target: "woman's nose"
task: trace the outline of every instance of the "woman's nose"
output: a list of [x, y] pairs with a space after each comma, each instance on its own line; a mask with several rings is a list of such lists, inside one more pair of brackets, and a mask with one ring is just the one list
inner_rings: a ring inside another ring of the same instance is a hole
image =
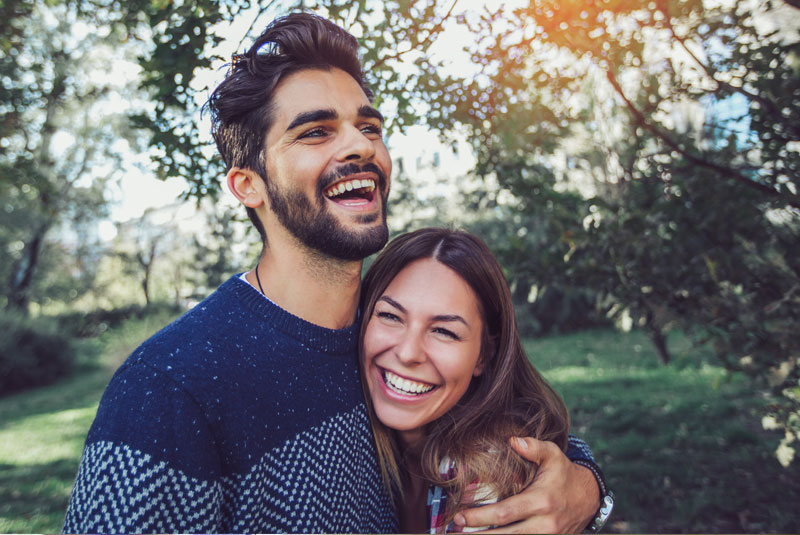
[[398, 360], [403, 364], [407, 366], [414, 366], [423, 362], [427, 359], [421, 334], [412, 329], [405, 329], [399, 337], [395, 346], [395, 354]]

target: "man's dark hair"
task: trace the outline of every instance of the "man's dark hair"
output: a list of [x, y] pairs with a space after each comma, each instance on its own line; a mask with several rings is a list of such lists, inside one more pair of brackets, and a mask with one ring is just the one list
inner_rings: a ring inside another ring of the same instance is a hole
[[[265, 139], [273, 121], [273, 93], [278, 84], [284, 77], [303, 70], [318, 69], [329, 71], [333, 67], [343, 70], [352, 76], [371, 102], [372, 95], [363, 78], [356, 39], [344, 29], [317, 15], [306, 13], [293, 13], [272, 21], [245, 54], [234, 57], [227, 76], [214, 91], [205, 106], [211, 115], [213, 136], [228, 172], [233, 166], [253, 170], [267, 181]], [[262, 241], [266, 242], [265, 232], [253, 208], [247, 208], [248, 215], [261, 236]]]

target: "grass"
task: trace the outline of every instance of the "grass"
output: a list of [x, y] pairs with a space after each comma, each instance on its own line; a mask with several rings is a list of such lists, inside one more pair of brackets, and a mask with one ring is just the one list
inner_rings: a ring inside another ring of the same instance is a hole
[[680, 336], [670, 340], [676, 362], [668, 367], [660, 366], [654, 350], [641, 333], [622, 334], [608, 330], [596, 330], [527, 342], [528, 355], [562, 395], [571, 412], [573, 431], [590, 443], [611, 487], [618, 496], [609, 532], [674, 533], [800, 532], [800, 515], [796, 513], [800, 497], [800, 465], [782, 468], [773, 455], [780, 435], [763, 431], [759, 423], [764, 398], [746, 378], [727, 376], [702, 349], [693, 348]]
[[120, 328], [107, 332], [101, 339], [82, 342], [80, 366], [77, 372], [54, 385], [24, 392], [0, 399], [0, 533], [51, 533], [60, 531], [87, 432], [94, 418], [99, 400], [113, 372], [130, 352], [143, 340], [171, 320], [165, 316], [155, 316], [140, 320], [130, 321]]
[[[669, 340], [676, 361], [668, 367], [661, 366], [650, 344], [641, 333], [622, 333], [603, 329], [526, 341], [526, 348], [532, 360], [563, 396], [571, 411], [574, 432], [589, 441], [612, 489], [617, 493], [617, 504], [607, 532], [672, 533], [800, 532], [800, 516], [795, 511], [800, 500], [800, 462], [784, 470], [772, 455], [779, 436], [761, 430], [759, 409], [764, 399], [746, 379], [728, 376], [714, 364], [712, 356], [678, 336]], [[0, 399], [0, 532], [56, 532], [60, 529], [85, 438], [103, 390], [115, 368], [138, 343], [170, 320], [167, 316], [131, 322], [84, 346], [85, 362], [81, 372], [54, 385]]]

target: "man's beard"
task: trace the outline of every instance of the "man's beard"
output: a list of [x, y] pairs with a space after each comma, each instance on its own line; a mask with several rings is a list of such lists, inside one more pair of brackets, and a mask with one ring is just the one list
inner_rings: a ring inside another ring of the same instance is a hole
[[[291, 188], [281, 191], [268, 177], [266, 181], [266, 190], [272, 209], [283, 226], [288, 230], [304, 245], [325, 255], [342, 260], [361, 260], [381, 249], [388, 240], [388, 230], [386, 222], [386, 199], [388, 195], [386, 176], [376, 164], [370, 163], [359, 166], [354, 163], [346, 164], [332, 172], [325, 175], [318, 180], [316, 194], [316, 207], [308, 196], [299, 189]], [[377, 182], [374, 194], [381, 196], [381, 213], [358, 216], [357, 223], [368, 224], [381, 217], [381, 224], [362, 230], [345, 228], [329, 210], [323, 192], [325, 188], [343, 177], [362, 172], [371, 172], [377, 175]]]

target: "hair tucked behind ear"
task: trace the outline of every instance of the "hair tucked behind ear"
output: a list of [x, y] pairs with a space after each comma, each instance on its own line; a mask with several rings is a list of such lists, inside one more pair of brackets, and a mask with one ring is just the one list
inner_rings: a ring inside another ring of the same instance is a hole
[[[473, 378], [466, 393], [448, 413], [428, 425], [421, 458], [424, 476], [437, 485], [446, 487], [453, 504], [469, 505], [465, 492], [468, 485], [476, 480], [491, 486], [500, 499], [519, 492], [534, 478], [536, 466], [531, 466], [509, 447], [510, 436], [527, 436], [555, 442], [562, 450], [567, 448], [569, 419], [564, 402], [527, 360], [517, 329], [513, 305], [506, 280], [493, 254], [481, 240], [467, 232], [437, 228], [427, 228], [398, 237], [389, 244], [371, 266], [362, 284], [361, 309], [364, 314], [361, 330], [362, 341], [377, 301], [390, 283], [406, 266], [418, 259], [432, 258], [453, 270], [472, 288], [480, 306], [484, 325], [481, 342], [482, 375]], [[383, 425], [375, 415], [364, 378], [364, 361], [362, 348], [362, 381], [372, 422], [384, 482], [396, 498], [402, 493], [403, 464], [394, 432]], [[446, 456], [455, 464], [455, 478], [446, 480], [439, 475], [439, 464]]]

